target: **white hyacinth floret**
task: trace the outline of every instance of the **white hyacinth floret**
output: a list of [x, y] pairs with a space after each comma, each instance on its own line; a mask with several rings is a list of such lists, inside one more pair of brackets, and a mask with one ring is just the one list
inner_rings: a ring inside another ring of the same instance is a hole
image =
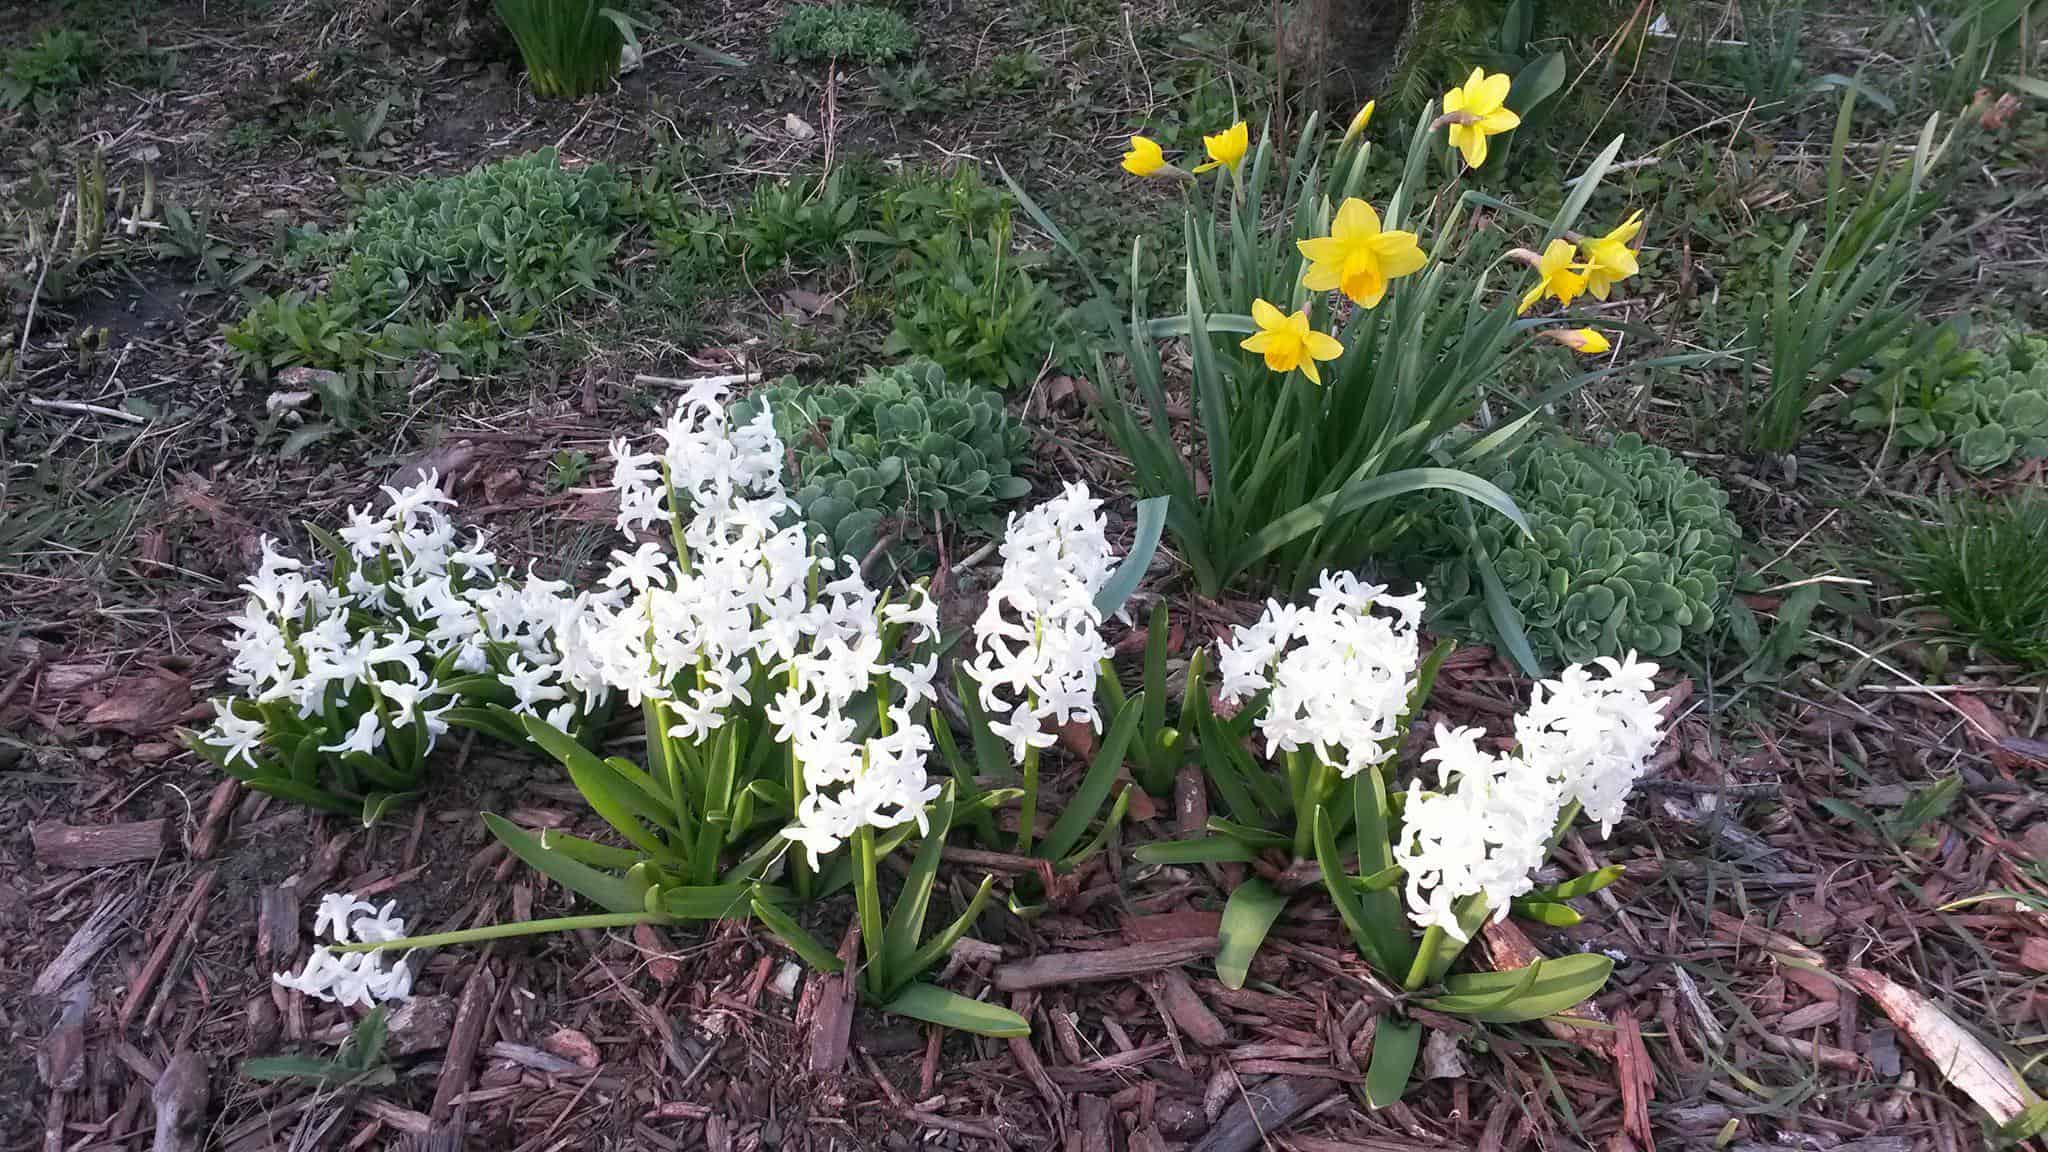
[[358, 943], [382, 943], [406, 937], [405, 920], [396, 915], [396, 901], [388, 901], [380, 907], [344, 891], [323, 895], [316, 911], [314, 929], [316, 939], [324, 933], [330, 942], [316, 945], [299, 973], [274, 973], [274, 983], [327, 1002], [368, 1007], [382, 1002], [410, 1000], [412, 973], [403, 956], [387, 967], [385, 951], [337, 952], [331, 945]]

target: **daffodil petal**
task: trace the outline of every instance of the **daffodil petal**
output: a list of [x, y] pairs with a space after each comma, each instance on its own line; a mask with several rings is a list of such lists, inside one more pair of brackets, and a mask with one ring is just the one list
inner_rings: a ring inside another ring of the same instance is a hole
[[1329, 334], [1312, 330], [1305, 339], [1307, 353], [1312, 360], [1331, 360], [1340, 357], [1345, 350], [1341, 342]]
[[1263, 299], [1255, 299], [1252, 306], [1252, 318], [1263, 329], [1275, 329], [1286, 323], [1286, 316], [1274, 305]]
[[1370, 204], [1360, 198], [1347, 198], [1340, 206], [1332, 225], [1332, 239], [1340, 241], [1377, 235], [1380, 230], [1380, 221], [1376, 212]]
[[1318, 386], [1322, 383], [1317, 365], [1313, 359], [1304, 359], [1299, 366], [1302, 373], [1311, 383]]
[[1475, 104], [1486, 108], [1490, 111], [1499, 109], [1509, 93], [1511, 86], [1511, 77], [1504, 72], [1485, 76], [1481, 70], [1475, 70], [1475, 74], [1481, 77], [1477, 82], [1476, 100], [1468, 98], [1468, 106]]
[[1341, 281], [1341, 263], [1333, 261], [1314, 263], [1304, 272], [1301, 283], [1305, 288], [1315, 292], [1325, 292], [1337, 289]]
[[1256, 353], [1264, 353], [1270, 348], [1276, 338], [1274, 333], [1262, 331], [1248, 337], [1240, 343], [1240, 347], [1245, 350]]

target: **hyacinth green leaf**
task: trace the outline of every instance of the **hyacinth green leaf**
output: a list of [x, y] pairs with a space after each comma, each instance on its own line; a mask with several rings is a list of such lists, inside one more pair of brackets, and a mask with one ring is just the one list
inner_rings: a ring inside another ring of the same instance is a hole
[[951, 826], [955, 806], [953, 785], [942, 785], [939, 796], [930, 808], [929, 824], [887, 920], [884, 935], [885, 968], [900, 973], [922, 938], [925, 920], [947, 833]]
[[771, 886], [736, 880], [713, 885], [677, 885], [660, 889], [660, 911], [665, 915], [684, 920], [710, 920], [745, 919], [752, 905], [765, 901], [787, 899], [781, 890]]
[[360, 812], [361, 806], [359, 802], [293, 780], [277, 777], [254, 778], [243, 777], [248, 786], [255, 790], [316, 809], [347, 814]]
[[1581, 898], [1610, 886], [1625, 873], [1625, 865], [1613, 864], [1551, 886], [1536, 889], [1531, 895], [1540, 900], [1559, 901]]
[[1047, 859], [1061, 860], [1072, 850], [1102, 807], [1115, 781], [1140, 722], [1139, 700], [1129, 700], [1114, 719], [1088, 770], [1061, 814], [1039, 847], [1038, 854]]
[[372, 827], [392, 809], [410, 802], [417, 797], [418, 793], [414, 791], [404, 792], [371, 792], [364, 797], [361, 809], [361, 823], [364, 828]]
[[844, 965], [837, 955], [799, 925], [796, 920], [770, 902], [756, 896], [750, 901], [754, 916], [801, 959], [809, 968], [822, 973], [831, 974], [843, 971]]
[[485, 812], [480, 815], [488, 830], [515, 855], [531, 867], [611, 912], [638, 912], [644, 910], [644, 901], [631, 885], [620, 878], [595, 869], [564, 852], [547, 847], [536, 837], [494, 813]]
[[997, 1038], [1021, 1038], [1030, 1036], [1030, 1025], [1022, 1016], [1005, 1007], [975, 1000], [926, 983], [911, 983], [881, 1008], [885, 1012], [961, 1031]]
[[1135, 536], [1128, 552], [1098, 592], [1094, 604], [1099, 613], [1106, 619], [1117, 614], [1137, 588], [1152, 560], [1166, 522], [1169, 498], [1162, 495], [1138, 501]]
[[1601, 954], [1579, 954], [1540, 961], [1530, 968], [1503, 972], [1463, 973], [1443, 979], [1444, 994], [1422, 1001], [1430, 1009], [1490, 1023], [1515, 1023], [1541, 1019], [1570, 1009], [1598, 993], [1612, 972], [1613, 960]]
[[1178, 865], [1233, 862], [1248, 863], [1258, 859], [1254, 850], [1239, 840], [1219, 835], [1185, 840], [1158, 841], [1139, 846], [1133, 852], [1134, 860], [1145, 865]]
[[1243, 987], [1252, 960], [1271, 927], [1286, 906], [1287, 897], [1275, 890], [1262, 879], [1252, 878], [1239, 885], [1230, 895], [1222, 914], [1218, 937], [1219, 945], [1215, 963], [1218, 979], [1225, 987], [1235, 990]]
[[962, 914], [944, 929], [913, 952], [896, 976], [901, 982], [913, 980], [934, 965], [942, 957], [950, 953], [955, 944], [975, 925], [992, 892], [994, 876], [985, 874], [981, 883]]
[[1552, 927], [1565, 928], [1575, 926], [1583, 920], [1582, 915], [1569, 905], [1552, 901], [1517, 898], [1511, 902], [1511, 911], [1514, 916]]
[[1384, 1108], [1399, 1101], [1404, 1092], [1420, 1050], [1422, 1035], [1422, 1026], [1414, 1021], [1394, 1019], [1383, 1014], [1378, 1017], [1373, 1034], [1373, 1044], [1365, 1085], [1368, 1105], [1374, 1109]]

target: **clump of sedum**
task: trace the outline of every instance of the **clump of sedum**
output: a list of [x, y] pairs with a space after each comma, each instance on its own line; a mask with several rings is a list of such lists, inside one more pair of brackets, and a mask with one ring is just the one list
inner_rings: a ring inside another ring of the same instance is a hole
[[1510, 492], [1530, 523], [1530, 536], [1491, 516], [1471, 522], [1469, 535], [1455, 509], [1446, 506], [1439, 547], [1450, 554], [1437, 565], [1431, 584], [1440, 600], [1437, 620], [1453, 629], [1493, 641], [1501, 634], [1487, 596], [1483, 568], [1489, 563], [1526, 632], [1533, 654], [1544, 667], [1591, 660], [1602, 654], [1629, 648], [1653, 657], [1668, 656], [1711, 629], [1724, 608], [1733, 577], [1739, 534], [1722, 489], [1665, 450], [1626, 433], [1604, 448], [1555, 439], [1531, 443], [1495, 481]]

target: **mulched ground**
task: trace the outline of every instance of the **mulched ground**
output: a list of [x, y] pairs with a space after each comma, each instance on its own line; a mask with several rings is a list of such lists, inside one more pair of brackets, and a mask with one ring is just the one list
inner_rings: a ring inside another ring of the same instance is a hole
[[[1357, 1099], [1380, 987], [1320, 901], [1304, 900], [1278, 928], [1241, 992], [1217, 985], [1208, 966], [1225, 869], [1140, 869], [1116, 851], [1062, 883], [1054, 910], [1027, 924], [993, 906], [945, 979], [956, 991], [1005, 1000], [1034, 1022], [1030, 1041], [982, 1041], [849, 1010], [838, 981], [814, 978], [749, 923], [512, 941], [432, 955], [390, 1039], [394, 1083], [360, 1089], [253, 1083], [236, 1070], [247, 1056], [333, 1049], [354, 1016], [275, 989], [269, 975], [299, 963], [317, 894], [338, 889], [397, 900], [416, 931], [568, 912], [566, 896], [508, 858], [474, 817], [492, 809], [530, 826], [586, 827], [582, 804], [558, 770], [478, 744], [442, 766], [423, 805], [370, 831], [241, 792], [172, 742], [220, 687], [221, 639], [259, 535], [325, 521], [421, 464], [452, 477], [465, 514], [509, 551], [587, 557], [605, 521], [601, 496], [547, 483], [558, 450], [592, 453], [668, 394], [633, 374], [722, 372], [741, 360], [748, 321], [689, 351], [651, 340], [608, 346], [549, 385], [425, 397], [418, 417], [353, 457], [278, 462], [249, 441], [262, 390], [235, 380], [217, 333], [234, 299], [189, 295], [190, 270], [137, 260], [77, 305], [44, 312], [22, 353], [23, 397], [104, 407], [147, 394], [164, 415], [138, 424], [74, 408], [17, 407], [8, 464], [46, 456], [71, 531], [0, 574], [0, 813], [0, 1128], [8, 1148], [477, 1147], [1119, 1149], [1297, 1149], [1792, 1147], [1868, 1152], [1975, 1147], [1982, 1114], [1873, 999], [1861, 970], [1895, 981], [1991, 1039], [2038, 1038], [2047, 1022], [2048, 923], [2006, 900], [1950, 904], [1994, 889], [2042, 893], [2048, 828], [2038, 790], [2044, 696], [1986, 668], [1939, 694], [1904, 689], [1921, 675], [1914, 648], [1800, 667], [1779, 686], [1675, 685], [1685, 718], [1610, 840], [1568, 839], [1559, 867], [1628, 866], [1575, 929], [1493, 928], [1482, 950], [1503, 959], [1600, 948], [1617, 961], [1591, 1026], [1487, 1030], [1445, 1020], [1405, 1103], [1371, 1113]], [[551, 143], [581, 157], [634, 155], [650, 114], [778, 132], [793, 111], [828, 129], [824, 141], [787, 141], [776, 170], [813, 162], [845, 116], [840, 146], [916, 149], [922, 134], [752, 68], [736, 77], [660, 42], [620, 99], [571, 108], [534, 104], [474, 43], [426, 38], [412, 13], [288, 3], [255, 16], [185, 3], [152, 19], [156, 43], [178, 45], [185, 79], [166, 92], [114, 85], [77, 119], [115, 168], [154, 158], [167, 195], [211, 198], [229, 235], [250, 243], [279, 221], [339, 217], [345, 182], [396, 172], [444, 172]], [[424, 111], [401, 118], [390, 156], [362, 167], [285, 142], [251, 160], [221, 143], [252, 102], [314, 99], [398, 72], [410, 74]], [[1115, 488], [1115, 466], [1066, 401], [1032, 396], [1042, 482], [1081, 477]], [[1504, 727], [1523, 690], [1487, 652], [1462, 650], [1433, 702], [1448, 720]], [[1889, 839], [1815, 804], [1841, 798], [1886, 815], [1929, 782], [1958, 773], [1964, 792], [1944, 818]], [[772, 6], [684, 17], [701, 44], [754, 58], [773, 25]], [[1199, 787], [1135, 808], [1118, 848], [1201, 824]], [[1062, 71], [1128, 66], [1121, 42], [1052, 31], [1036, 38]], [[932, 33], [962, 71], [984, 57], [991, 12], [958, 7]], [[981, 106], [929, 133], [965, 155], [1005, 135], [1003, 109]], [[1744, 517], [1787, 516], [1786, 542], [1823, 516], [1749, 480]], [[1851, 620], [1830, 642], [1873, 653], [1889, 636], [1879, 620]], [[1204, 639], [1246, 607], [1200, 603], [1180, 634]], [[50, 156], [8, 147], [0, 164], [13, 188]], [[81, 363], [68, 338], [104, 324], [108, 350]], [[956, 903], [987, 863], [947, 872]], [[1130, 109], [1108, 106], [1095, 152]]]

